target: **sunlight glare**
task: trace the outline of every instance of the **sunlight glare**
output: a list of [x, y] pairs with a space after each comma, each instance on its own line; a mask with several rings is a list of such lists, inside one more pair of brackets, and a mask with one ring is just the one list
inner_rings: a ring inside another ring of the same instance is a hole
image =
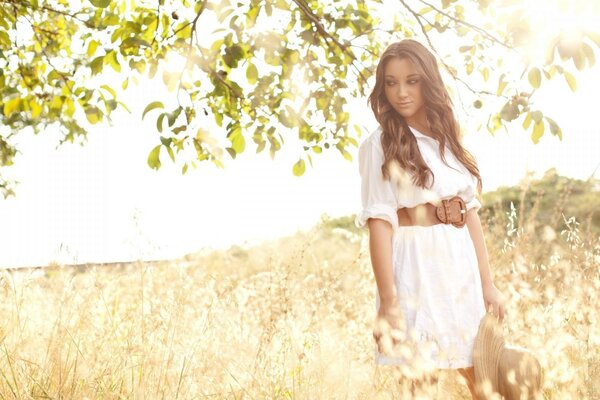
[[562, 55], [571, 55], [571, 52], [577, 50], [584, 37], [585, 32], [596, 30], [596, 26], [600, 16], [600, 7], [597, 3], [583, 0], [555, 0], [551, 1], [543, 0], [528, 0], [520, 4], [524, 12], [523, 19], [529, 26], [527, 30], [529, 33], [527, 42], [522, 45], [524, 52], [532, 62], [543, 62], [546, 57], [546, 53], [549, 47], [558, 45]]

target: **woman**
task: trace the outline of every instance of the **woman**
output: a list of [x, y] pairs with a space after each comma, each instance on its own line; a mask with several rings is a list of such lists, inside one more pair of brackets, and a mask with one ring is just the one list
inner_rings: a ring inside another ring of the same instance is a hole
[[443, 82], [434, 55], [416, 40], [407, 39], [391, 44], [384, 52], [377, 67], [375, 86], [368, 100], [379, 124], [359, 147], [359, 166], [361, 178], [362, 209], [356, 218], [356, 225], [369, 230], [370, 256], [377, 287], [376, 301], [377, 323], [373, 333], [377, 346], [375, 353], [376, 363], [401, 366], [413, 389], [427, 380], [437, 382], [436, 370], [441, 369], [455, 369], [464, 377], [474, 399], [473, 345], [479, 324], [487, 309], [500, 319], [505, 318], [504, 298], [493, 282], [478, 211], [481, 205], [475, 194], [481, 191], [482, 184], [475, 158], [462, 147], [459, 125], [454, 116], [451, 100]]

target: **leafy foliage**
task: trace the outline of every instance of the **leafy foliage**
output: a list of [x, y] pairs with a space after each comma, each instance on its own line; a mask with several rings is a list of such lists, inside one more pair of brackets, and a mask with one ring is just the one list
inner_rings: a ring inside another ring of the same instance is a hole
[[[531, 95], [547, 81], [561, 74], [572, 91], [577, 87], [574, 72], [570, 72], [569, 60], [578, 71], [595, 63], [595, 51], [600, 45], [600, 32], [583, 32], [574, 39], [558, 32], [548, 47], [546, 60], [532, 64], [521, 56], [522, 79], [512, 77], [510, 67], [502, 63], [505, 56], [520, 57], [519, 49], [528, 38], [513, 22], [522, 16], [522, 9], [513, 5], [504, 8], [492, 1], [479, 1], [467, 6], [458, 1], [442, 0], [438, 6], [421, 0], [425, 7], [419, 10], [401, 0], [397, 4], [397, 17], [389, 30], [380, 28], [377, 8], [382, 0], [358, 0], [349, 3], [326, 0], [240, 0], [234, 4], [227, 0], [135, 2], [103, 0], [76, 1], [56, 0], [0, 0], [0, 166], [12, 165], [16, 150], [13, 137], [29, 127], [38, 133], [51, 124], [59, 126], [64, 135], [60, 143], [86, 140], [86, 125], [107, 122], [117, 108], [128, 110], [107, 81], [117, 73], [124, 91], [142, 75], [152, 79], [173, 53], [185, 58], [185, 65], [179, 73], [162, 72], [162, 84], [177, 95], [177, 107], [166, 110], [161, 99], [150, 99], [141, 118], [155, 117], [160, 143], [149, 151], [148, 163], [151, 168], [160, 168], [161, 147], [174, 163], [177, 154], [189, 147], [195, 149], [195, 159], [184, 161], [182, 174], [199, 161], [211, 161], [222, 168], [223, 151], [205, 128], [209, 117], [223, 129], [229, 144], [225, 149], [232, 158], [246, 150], [251, 139], [258, 154], [268, 147], [272, 159], [284, 143], [284, 136], [294, 133], [304, 143], [301, 157], [292, 167], [293, 174], [302, 175], [312, 155], [334, 148], [346, 159], [352, 160], [348, 147], [357, 147], [362, 127], [349, 127], [350, 114], [345, 108], [348, 97], [363, 96], [377, 60], [386, 43], [401, 37], [421, 36], [440, 57], [446, 70], [473, 93], [473, 107], [489, 114], [487, 128], [491, 133], [520, 118], [536, 144], [546, 131], [562, 139], [562, 131], [555, 121], [532, 107]], [[448, 49], [444, 54], [439, 53], [441, 35], [453, 32], [460, 42], [458, 49]], [[467, 81], [475, 70], [481, 74], [483, 90], [474, 90]], [[219, 27], [210, 36], [198, 31], [204, 21], [216, 21]], [[5, 197], [14, 193], [10, 183], [0, 179], [0, 189]], [[445, 59], [458, 50], [461, 60], [450, 62]], [[479, 27], [478, 21], [492, 22]]]
[[531, 209], [536, 208], [535, 215], [539, 226], [549, 225], [560, 231], [567, 228], [565, 216], [574, 217], [585, 222], [585, 228], [596, 235], [600, 234], [600, 214], [597, 210], [600, 205], [600, 180], [591, 177], [587, 180], [574, 179], [559, 175], [554, 167], [545, 172], [540, 179], [532, 180], [528, 183], [524, 181], [517, 186], [509, 187], [501, 187], [492, 192], [484, 194], [484, 201], [492, 212], [495, 207], [503, 210], [510, 209], [511, 203], [523, 213], [529, 213]]
[[[513, 208], [518, 209], [522, 218], [535, 218], [535, 222], [522, 219], [516, 223], [516, 228], [525, 229], [525, 225], [529, 223], [539, 228], [539, 232], [529, 232], [534, 241], [542, 234], [545, 226], [550, 226], [558, 232], [568, 228], [566, 217], [572, 217], [584, 222], [585, 231], [591, 233], [592, 237], [600, 235], [600, 180], [592, 177], [585, 181], [559, 175], [555, 168], [549, 168], [540, 179], [525, 178], [515, 186], [502, 186], [493, 191], [483, 193], [482, 208], [479, 212], [483, 219], [504, 219], [507, 210]], [[327, 220], [322, 225], [331, 228], [342, 228], [356, 233], [365, 231], [361, 228], [357, 228], [354, 224], [355, 215], [350, 215]]]

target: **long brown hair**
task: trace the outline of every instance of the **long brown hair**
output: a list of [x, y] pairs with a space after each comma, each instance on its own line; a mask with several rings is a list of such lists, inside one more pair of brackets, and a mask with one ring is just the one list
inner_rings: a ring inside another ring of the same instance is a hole
[[413, 175], [413, 184], [424, 188], [427, 181], [427, 174], [431, 174], [433, 186], [434, 175], [421, 156], [416, 140], [405, 120], [391, 105], [386, 98], [384, 73], [388, 61], [393, 58], [408, 58], [415, 66], [422, 77], [422, 91], [425, 102], [426, 115], [430, 125], [432, 137], [438, 141], [440, 155], [444, 163], [448, 164], [444, 156], [444, 148], [447, 143], [455, 157], [478, 179], [477, 189], [480, 194], [482, 187], [482, 180], [475, 159], [461, 144], [460, 126], [453, 113], [453, 104], [440, 74], [437, 62], [433, 54], [420, 43], [412, 39], [406, 39], [390, 44], [383, 53], [377, 66], [375, 86], [368, 99], [375, 116], [382, 129], [381, 142], [384, 152], [384, 162], [382, 166], [382, 173], [385, 179], [390, 179], [390, 163], [396, 161], [400, 167]]

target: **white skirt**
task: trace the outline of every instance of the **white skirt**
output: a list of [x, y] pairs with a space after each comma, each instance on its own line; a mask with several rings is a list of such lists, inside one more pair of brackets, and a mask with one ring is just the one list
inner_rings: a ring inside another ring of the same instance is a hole
[[[450, 224], [440, 223], [429, 226], [400, 226], [393, 236], [392, 259], [393, 271], [399, 304], [403, 312], [404, 320], [409, 335], [405, 344], [411, 349], [411, 353], [395, 353], [385, 355], [379, 352], [375, 343], [375, 363], [383, 365], [404, 365], [410, 369], [417, 363], [423, 369], [453, 369], [473, 366], [472, 355], [475, 337], [481, 320], [485, 313], [481, 281], [475, 249], [466, 224], [461, 229]], [[376, 289], [376, 312], [381, 304], [379, 294]]]

